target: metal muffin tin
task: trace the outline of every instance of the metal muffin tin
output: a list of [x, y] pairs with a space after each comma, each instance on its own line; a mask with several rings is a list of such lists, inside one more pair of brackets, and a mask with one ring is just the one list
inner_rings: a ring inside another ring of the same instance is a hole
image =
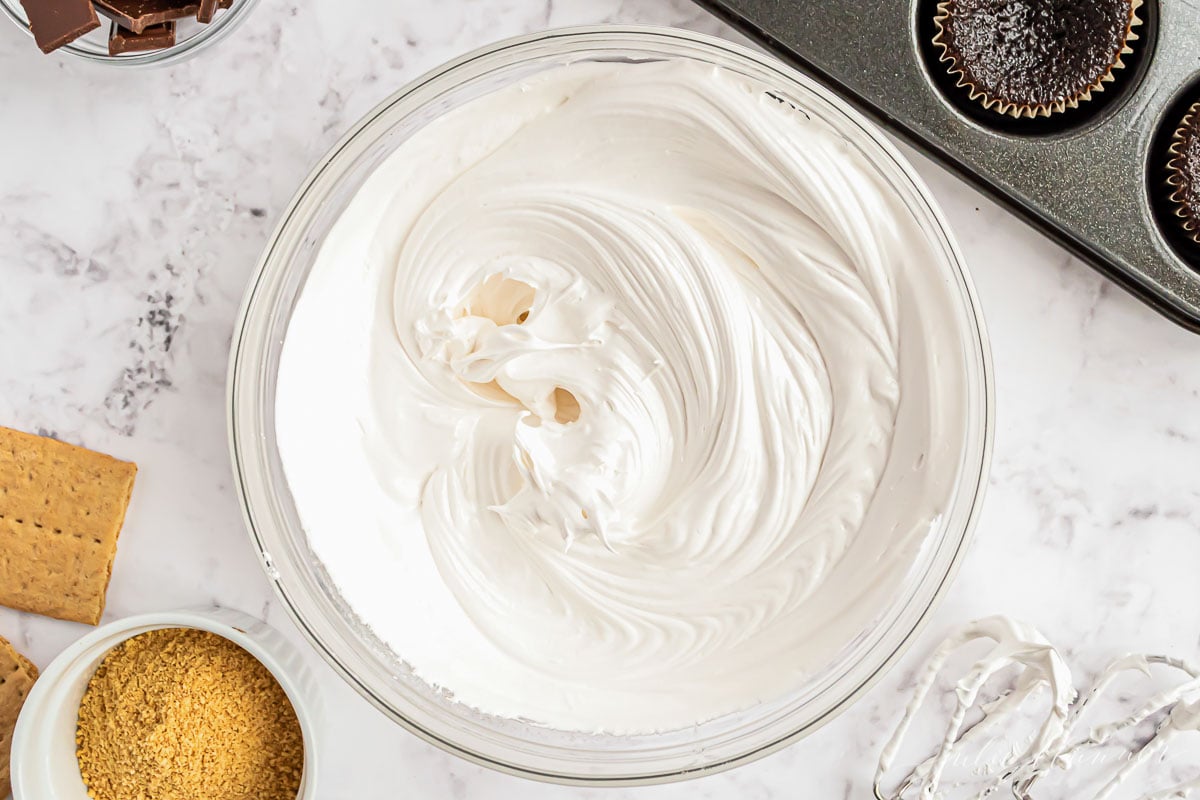
[[936, 0], [695, 0], [779, 56], [824, 81], [867, 114], [979, 187], [1170, 319], [1200, 333], [1200, 247], [1187, 240], [1165, 206], [1165, 152], [1173, 126], [1181, 119], [1187, 99], [1200, 99], [1200, 0], [1144, 0], [1134, 53], [1103, 92], [1073, 111], [1033, 120], [1013, 120], [983, 108], [952, 82], [931, 43]]

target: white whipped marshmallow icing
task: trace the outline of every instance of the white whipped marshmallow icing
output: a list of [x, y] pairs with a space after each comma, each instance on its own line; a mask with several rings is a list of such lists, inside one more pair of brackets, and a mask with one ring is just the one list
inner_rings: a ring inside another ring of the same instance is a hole
[[963, 440], [961, 345], [950, 322], [953, 289], [919, 225], [869, 162], [829, 126], [740, 77], [688, 61], [560, 66], [460, 107], [404, 141], [364, 183], [324, 242], [290, 322], [278, 374], [276, 431], [286, 475], [311, 545], [350, 608], [419, 678], [472, 708], [568, 730], [629, 733], [677, 729], [784, 696], [817, 672], [891, 601], [950, 500]]

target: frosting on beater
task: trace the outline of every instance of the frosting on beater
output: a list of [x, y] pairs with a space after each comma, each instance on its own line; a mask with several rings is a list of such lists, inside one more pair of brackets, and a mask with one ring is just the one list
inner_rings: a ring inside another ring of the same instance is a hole
[[[1185, 734], [1200, 732], [1200, 668], [1182, 659], [1157, 655], [1124, 655], [1111, 660], [1082, 695], [1076, 692], [1068, 666], [1056, 648], [1035, 628], [1007, 617], [996, 616], [969, 623], [943, 641], [923, 669], [912, 698], [880, 755], [873, 788], [876, 800], [944, 800], [961, 797], [985, 798], [996, 793], [1022, 798], [1038, 797], [1044, 785], [1069, 772], [1088, 772], [1094, 787], [1086, 796], [1100, 800], [1109, 800], [1132, 779], [1145, 788], [1154, 773], [1169, 774], [1162, 764], [1170, 744]], [[989, 648], [953, 686], [954, 701], [949, 722], [933, 754], [922, 760], [888, 790], [886, 782], [917, 714], [933, 690], [936, 679], [954, 652], [979, 641], [991, 641]], [[1031, 698], [1047, 697], [1045, 716], [1025, 749], [1014, 748], [995, 763], [977, 763], [967, 781], [946, 781], [947, 767], [968, 747], [992, 740], [1004, 742], [1016, 732], [1018, 716]], [[1118, 679], [1131, 674], [1150, 679], [1153, 667], [1176, 680], [1143, 698], [1132, 694], [1133, 711], [1097, 725], [1089, 714], [1100, 698], [1111, 693]], [[1161, 800], [1183, 797], [1200, 788], [1200, 777], [1192, 777], [1137, 794], [1139, 800]], [[1116, 737], [1151, 722], [1153, 731], [1125, 746]], [[984, 690], [991, 679], [1015, 668], [1015, 677], [995, 691]], [[1117, 759], [1082, 758], [1104, 751], [1120, 753]], [[977, 712], [970, 724], [965, 724], [971, 711]]]
[[298, 511], [313, 548], [355, 613], [422, 679], [481, 711], [580, 731], [647, 732], [689, 726], [793, 691], [867, 626], [899, 586], [944, 509], [958, 462], [960, 379], [937, 360], [925, 334], [943, 324], [949, 303], [940, 298], [921, 313], [915, 297], [941, 291], [924, 234], [869, 163], [828, 126], [742, 77], [688, 61], [647, 64], [576, 64], [551, 70], [454, 110], [409, 139], [366, 181], [324, 243], [289, 326], [278, 377], [277, 426], [280, 453]]

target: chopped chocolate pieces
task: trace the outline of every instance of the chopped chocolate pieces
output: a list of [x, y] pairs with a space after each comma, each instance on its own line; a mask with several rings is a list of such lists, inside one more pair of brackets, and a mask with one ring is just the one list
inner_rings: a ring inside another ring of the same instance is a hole
[[91, 0], [21, 0], [29, 21], [36, 43], [45, 54], [75, 40], [86, 33], [99, 27], [100, 24]]
[[[99, 27], [98, 11], [113, 21], [109, 34], [109, 55], [165, 49], [177, 43], [176, 21], [192, 17], [202, 24], [212, 22], [218, 11], [231, 8], [238, 0], [21, 0], [38, 46], [48, 53]], [[183, 37], [187, 38], [189, 33], [185, 26]]]
[[169, 21], [196, 16], [200, 9], [200, 0], [93, 0], [96, 9], [135, 33], [142, 33], [147, 27]]
[[111, 25], [108, 46], [109, 54], [114, 56], [126, 53], [156, 50], [173, 46], [176, 40], [176, 23], [171, 21], [149, 26], [141, 33], [137, 33], [125, 28], [115, 21]]

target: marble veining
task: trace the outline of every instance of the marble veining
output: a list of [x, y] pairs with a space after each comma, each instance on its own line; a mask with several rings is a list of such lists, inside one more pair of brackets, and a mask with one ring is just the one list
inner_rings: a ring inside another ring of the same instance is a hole
[[[263, 0], [252, 18], [228, 40], [196, 60], [165, 70], [120, 71], [41, 54], [13, 27], [0, 23], [0, 133], [8, 154], [0, 163], [0, 424], [46, 433], [137, 461], [141, 468], [114, 572], [106, 618], [215, 602], [259, 614], [300, 640], [271, 593], [247, 542], [231, 483], [225, 439], [224, 382], [228, 342], [241, 294], [279, 214], [314, 161], [360, 116], [403, 84], [450, 57], [502, 37], [555, 26], [612, 22], [669, 24], [737, 37], [686, 0], [408, 0], [404, 2]], [[976, 537], [954, 585], [912, 651], [852, 709], [808, 739], [760, 762], [699, 782], [640, 790], [588, 790], [535, 785], [467, 764], [418, 741], [377, 714], [313, 656], [329, 704], [322, 798], [349, 800], [396, 797], [673, 799], [866, 798], [878, 749], [900, 712], [922, 657], [947, 631], [969, 618], [1004, 612], [1036, 624], [1081, 668], [1098, 669], [1117, 651], [1134, 650], [1200, 658], [1200, 603], [1196, 602], [1195, 566], [1200, 560], [1200, 339], [1161, 318], [929, 161], [914, 155], [914, 163], [941, 202], [970, 264], [989, 323], [996, 364], [998, 423], [989, 495]], [[0, 609], [0, 632], [44, 666], [86, 628]], [[1048, 785], [1037, 800], [1073, 797]]]

